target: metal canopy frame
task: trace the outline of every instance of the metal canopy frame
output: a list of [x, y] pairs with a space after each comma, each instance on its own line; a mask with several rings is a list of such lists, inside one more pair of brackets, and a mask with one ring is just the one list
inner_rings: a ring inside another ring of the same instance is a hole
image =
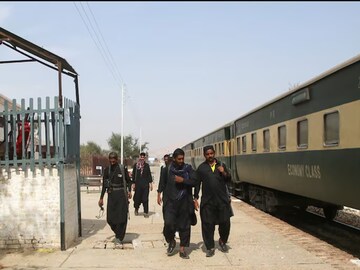
[[48, 67], [58, 71], [59, 99], [59, 105], [61, 109], [63, 107], [62, 86], [62, 74], [64, 74], [74, 78], [76, 99], [76, 103], [80, 105], [79, 97], [78, 76], [77, 72], [73, 68], [65, 59], [53, 53], [42, 48], [37, 45], [22, 38], [0, 27], [0, 44], [12, 49], [23, 55], [28, 57], [29, 59], [20, 60], [0, 61], [0, 64], [19, 63], [34, 62], [38, 62]]

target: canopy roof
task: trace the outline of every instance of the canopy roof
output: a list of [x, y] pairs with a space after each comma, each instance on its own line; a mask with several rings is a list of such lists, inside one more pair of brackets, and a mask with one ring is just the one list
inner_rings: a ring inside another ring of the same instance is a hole
[[[16, 63], [34, 61], [40, 62], [40, 63], [58, 71], [59, 73], [59, 99], [62, 100], [62, 96], [61, 81], [60, 74], [62, 73], [70, 76], [75, 78], [76, 90], [76, 97], [78, 105], [79, 103], [79, 95], [78, 91], [77, 78], [78, 74], [70, 64], [63, 58], [49, 51], [42, 48], [37, 45], [18, 36], [0, 27], [0, 45], [4, 45], [26, 56], [31, 59], [22, 60], [0, 61], [0, 64], [11, 63]], [[62, 101], [60, 101], [60, 106], [62, 105]]]

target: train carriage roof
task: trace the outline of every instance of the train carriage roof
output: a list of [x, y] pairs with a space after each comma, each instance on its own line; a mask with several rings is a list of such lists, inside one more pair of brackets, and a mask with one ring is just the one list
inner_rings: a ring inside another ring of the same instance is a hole
[[215, 133], [220, 130], [228, 127], [232, 125], [233, 125], [234, 121], [231, 121], [226, 124], [208, 133], [207, 134], [200, 137], [185, 145], [187, 145], [191, 143], [193, 143], [206, 137], [214, 133]]
[[235, 122], [271, 104], [285, 97], [294, 93], [299, 90], [304, 88], [340, 70], [357, 62], [360, 61], [360, 54], [358, 54], [358, 55], [332, 68], [309, 80], [304, 83], [301, 84], [295, 88], [261, 105], [239, 117], [216, 129], [198, 138], [187, 144], [193, 143], [202, 139], [220, 130], [232, 125]]
[[339, 64], [332, 68], [309, 80], [292, 89], [269, 101], [261, 105], [250, 111], [239, 117], [235, 120], [233, 121], [235, 122], [259, 110], [283, 98], [294, 93], [299, 90], [305, 88], [314, 83], [338, 71], [359, 61], [360, 61], [360, 54], [358, 54], [358, 55], [340, 64]]

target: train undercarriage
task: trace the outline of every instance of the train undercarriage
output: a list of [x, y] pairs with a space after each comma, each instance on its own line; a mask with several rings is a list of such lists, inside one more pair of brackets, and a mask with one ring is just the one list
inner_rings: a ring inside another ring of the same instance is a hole
[[230, 189], [232, 196], [236, 197], [244, 201], [265, 212], [270, 213], [274, 213], [282, 207], [296, 207], [300, 209], [305, 211], [308, 206], [313, 206], [324, 209], [323, 210], [325, 218], [329, 220], [333, 220], [336, 215], [338, 210], [342, 210], [343, 206], [327, 203], [309, 198], [276, 190], [271, 189], [264, 187], [248, 183], [240, 182], [242, 183], [233, 183]]

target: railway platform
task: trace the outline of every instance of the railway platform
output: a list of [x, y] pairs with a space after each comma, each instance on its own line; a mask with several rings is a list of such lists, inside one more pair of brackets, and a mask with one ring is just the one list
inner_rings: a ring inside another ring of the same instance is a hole
[[[156, 202], [156, 189], [159, 177], [159, 167], [151, 166], [155, 182], [154, 189], [150, 194], [150, 218], [145, 218], [142, 213], [142, 205], [139, 210], [139, 216], [135, 216], [132, 200], [130, 206], [130, 218], [122, 249], [114, 244], [114, 236], [106, 221], [106, 213], [101, 217], [97, 204], [100, 194], [96, 186], [92, 192], [81, 191], [82, 215], [82, 236], [74, 246], [64, 251], [49, 249], [42, 249], [31, 251], [0, 251], [0, 269], [12, 270], [39, 269], [85, 269], [89, 270], [96, 269], [187, 269], [288, 269], [360, 269], [359, 259], [325, 242], [295, 228], [290, 225], [239, 200], [234, 199], [232, 203], [234, 215], [231, 219], [231, 230], [228, 244], [229, 253], [221, 253], [216, 240], [216, 251], [213, 257], [207, 258], [201, 235], [201, 226], [199, 213], [197, 211], [198, 224], [192, 227], [191, 244], [187, 250], [190, 256], [188, 260], [179, 257], [179, 239], [177, 239], [176, 253], [172, 256], [166, 256], [166, 244], [162, 235], [163, 223], [161, 208]], [[219, 239], [216, 227], [215, 240]]]

